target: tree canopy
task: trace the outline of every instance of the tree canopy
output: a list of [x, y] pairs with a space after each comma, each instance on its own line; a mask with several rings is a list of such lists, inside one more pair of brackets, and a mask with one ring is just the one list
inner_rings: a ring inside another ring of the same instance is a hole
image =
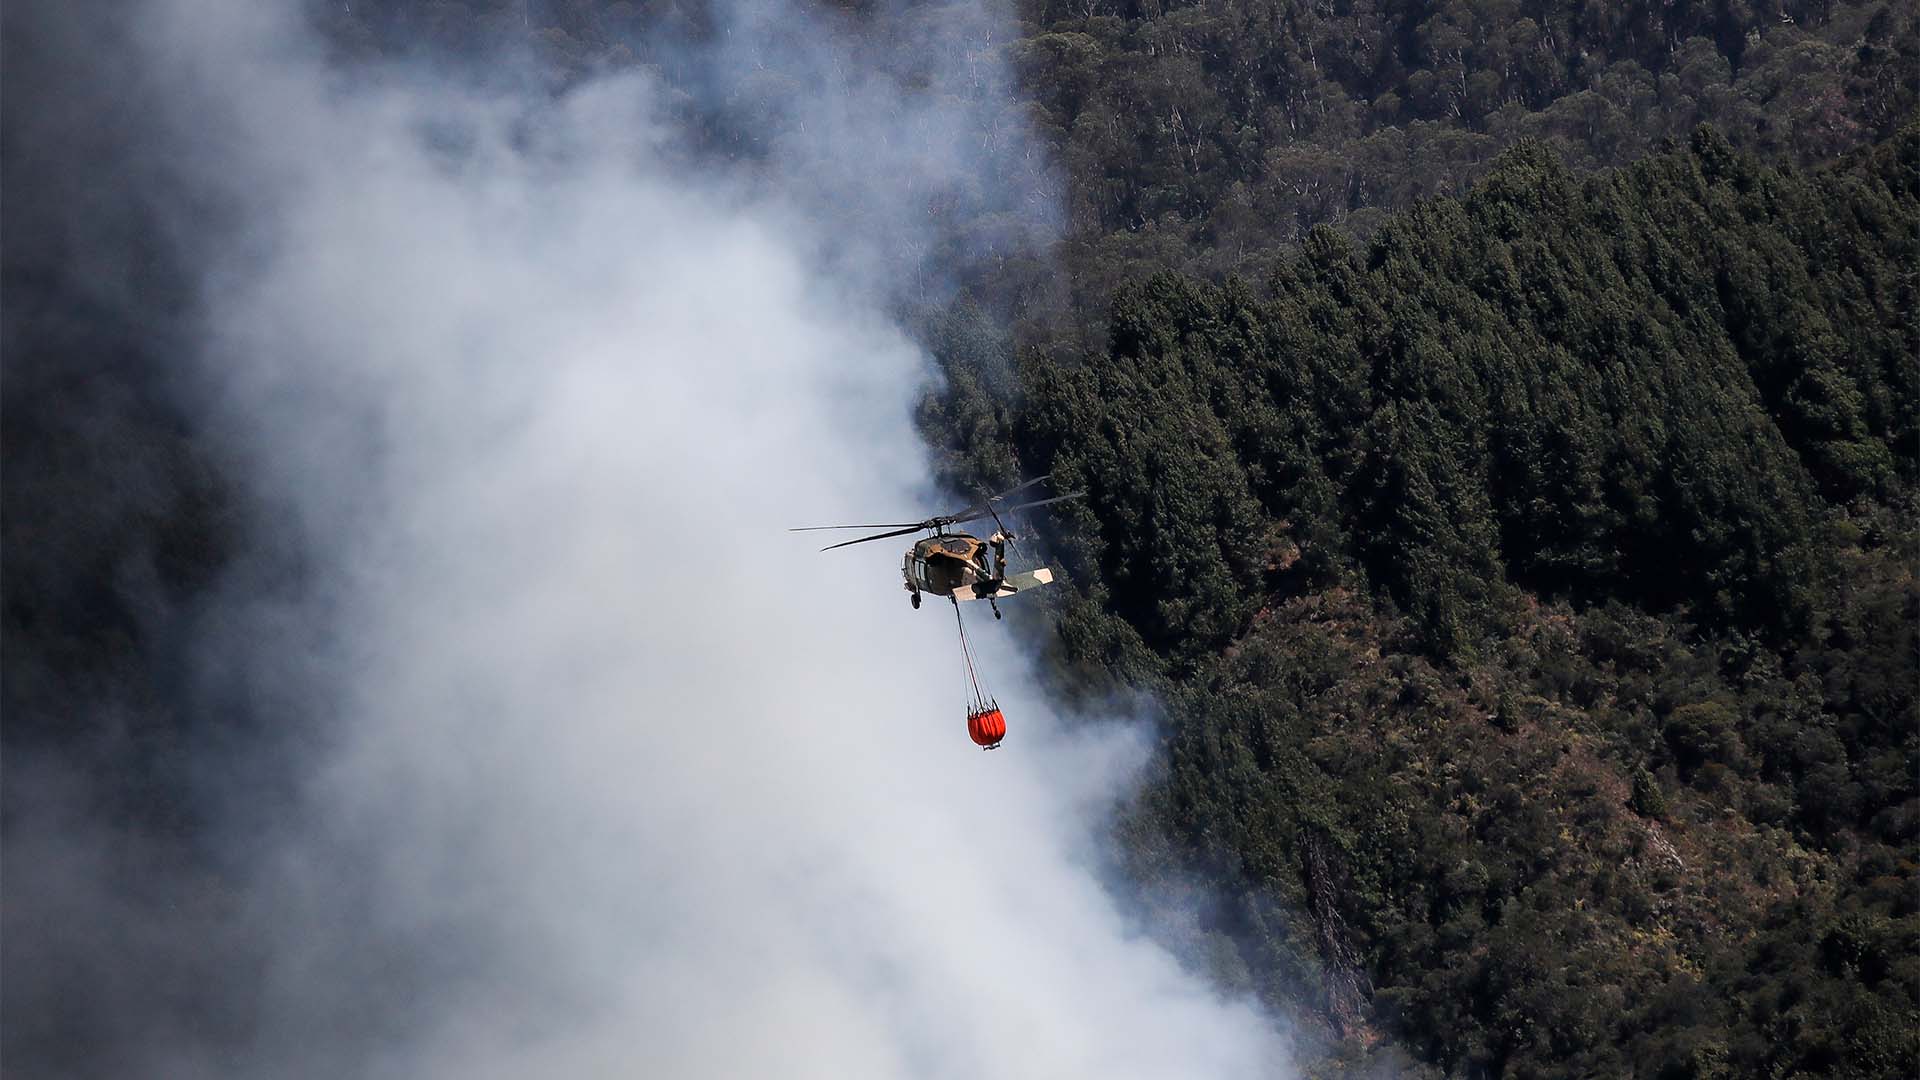
[[[1071, 582], [1052, 649], [1068, 688], [1114, 679], [1158, 686], [1167, 700], [1166, 760], [1122, 833], [1140, 878], [1217, 881], [1221, 895], [1187, 943], [1226, 979], [1285, 1003], [1307, 1002], [1338, 1039], [1464, 1075], [1891, 1075], [1920, 1048], [1913, 851], [1920, 819], [1914, 514], [1920, 122], [1828, 169], [1764, 166], [1709, 129], [1633, 165], [1581, 178], [1539, 142], [1517, 144], [1465, 196], [1422, 201], [1384, 220], [1363, 244], [1321, 227], [1259, 288], [1161, 273], [1116, 295], [1104, 355], [1024, 358], [1016, 396], [994, 405], [958, 376], [922, 417], [954, 469], [991, 474], [1013, 460], [1092, 493], [1056, 513], [1057, 553]], [[964, 446], [945, 424], [972, 415]]]

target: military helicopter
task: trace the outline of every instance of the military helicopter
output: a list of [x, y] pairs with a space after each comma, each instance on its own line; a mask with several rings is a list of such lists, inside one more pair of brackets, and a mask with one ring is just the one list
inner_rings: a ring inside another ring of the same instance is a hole
[[[867, 524], [795, 528], [788, 531], [816, 531], [865, 528], [890, 530], [826, 546], [822, 551], [924, 531], [932, 534], [916, 542], [904, 557], [902, 571], [912, 607], [919, 609], [923, 593], [949, 597], [952, 601], [986, 599], [999, 619], [998, 599], [1050, 583], [1054, 579], [1048, 567], [1008, 574], [1005, 565], [1005, 547], [1019, 538], [1008, 530], [1000, 515], [1083, 497], [1084, 491], [1013, 505], [1003, 505], [1007, 498], [1049, 479], [1044, 474], [954, 512], [913, 523]], [[952, 526], [991, 517], [997, 530], [984, 540], [964, 532], [949, 531]]]

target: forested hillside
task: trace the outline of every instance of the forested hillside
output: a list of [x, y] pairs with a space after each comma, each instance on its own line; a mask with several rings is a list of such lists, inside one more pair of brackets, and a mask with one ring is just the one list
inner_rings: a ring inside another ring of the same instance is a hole
[[1025, 357], [1010, 401], [989, 400], [966, 360], [923, 418], [936, 439], [965, 451], [956, 467], [1009, 476], [1010, 459], [1091, 496], [1057, 513], [1056, 549], [1074, 585], [1051, 646], [1065, 694], [1099, 693], [1117, 679], [1160, 688], [1167, 706], [1167, 761], [1124, 830], [1133, 870], [1149, 883], [1214, 882], [1222, 898], [1190, 934], [1224, 979], [1286, 1002], [1308, 999], [1351, 1049], [1385, 1038], [1437, 1068], [1474, 1075], [1896, 1075], [1915, 1059], [1920, 959], [1913, 856], [1920, 825], [1914, 509], [1920, 125], [1814, 173], [1764, 166], [1709, 131], [1633, 166], [1580, 180], [1539, 143], [1516, 147], [1465, 197], [1424, 202], [1386, 220], [1363, 246], [1322, 229], [1262, 287], [1159, 276], [1116, 298], [1107, 356], [1064, 362]]
[[1909, 7], [1845, 3], [1544, 3], [1507, 0], [1317, 4], [1217, 0], [1188, 4], [1086, 2], [1025, 4], [1025, 36], [1012, 50], [1036, 102], [1038, 121], [1068, 167], [1072, 237], [1067, 250], [1077, 289], [1088, 300], [1135, 272], [1178, 266], [1201, 274], [1235, 270], [1261, 277], [1277, 246], [1299, 241], [1313, 226], [1335, 222], [1366, 233], [1386, 211], [1419, 197], [1459, 192], [1517, 138], [1538, 138], [1576, 169], [1624, 164], [1706, 122], [1744, 148], [1799, 162], [1821, 160], [1865, 140], [1886, 138], [1914, 103], [1915, 15]]
[[[1030, 626], [1062, 708], [1096, 716], [1137, 688], [1157, 702], [1163, 750], [1118, 830], [1122, 863], [1148, 898], [1141, 920], [1229, 988], [1253, 991], [1297, 1023], [1316, 1074], [1707, 1077], [1907, 1075], [1920, 1051], [1920, 770], [1916, 268], [1920, 266], [1920, 26], [1913, 5], [1871, 2], [1614, 3], [1021, 0], [1011, 36], [981, 20], [978, 85], [923, 88], [984, 99], [1004, 76], [1024, 103], [969, 133], [999, 176], [924, 194], [952, 247], [921, 256], [928, 282], [901, 304], [943, 372], [919, 414], [945, 481], [965, 486], [1046, 472], [1091, 496], [1038, 522], [1065, 581]], [[153, 363], [192, 315], [194, 286], [142, 190], [168, 177], [126, 129], [70, 117], [138, 117], [139, 86], [66, 87], [16, 21], [8, 47], [4, 602], [5, 749], [136, 837], [193, 847], [197, 753], [246, 754], [281, 709], [263, 687], [209, 711], [182, 674], [176, 634], [252, 535], [247, 505]], [[592, 73], [641, 67], [670, 89], [713, 77], [700, 49], [726, 36], [709, 5], [670, 0], [366, 0], [311, 8], [343, 64], [518, 55], [556, 96]], [[678, 153], [750, 168], [769, 153], [789, 87], [769, 76], [670, 101]], [[843, 2], [809, 11], [864, 31], [862, 64], [887, 64], [888, 42], [973, 7]], [[278, 588], [298, 588], [298, 553], [268, 552]], [[81, 696], [107, 703], [97, 728], [71, 722]], [[479, 64], [474, 79], [519, 77], [528, 67]], [[109, 269], [75, 253], [122, 252]]]

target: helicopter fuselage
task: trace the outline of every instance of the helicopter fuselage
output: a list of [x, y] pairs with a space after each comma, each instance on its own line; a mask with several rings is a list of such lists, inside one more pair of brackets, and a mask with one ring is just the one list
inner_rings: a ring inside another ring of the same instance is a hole
[[921, 539], [908, 551], [903, 561], [904, 586], [917, 598], [922, 593], [965, 599], [988, 598], [997, 595], [1003, 585], [1003, 560], [989, 542], [964, 533], [947, 533]]

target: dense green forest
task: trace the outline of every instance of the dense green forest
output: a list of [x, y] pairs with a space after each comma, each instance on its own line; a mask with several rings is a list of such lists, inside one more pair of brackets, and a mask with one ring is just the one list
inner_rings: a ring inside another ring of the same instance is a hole
[[[945, 479], [962, 487], [1046, 472], [1091, 496], [1039, 522], [1067, 581], [1031, 626], [1061, 704], [1097, 722], [1109, 702], [1144, 689], [1159, 703], [1163, 753], [1118, 828], [1120, 860], [1145, 897], [1140, 919], [1226, 987], [1260, 994], [1305, 1034], [1315, 1074], [1711, 1077], [1909, 1075], [1920, 1052], [1920, 582], [1915, 581], [1919, 482], [1920, 28], [1912, 5], [1877, 3], [1200, 2], [1022, 0], [1015, 34], [981, 37], [979, 55], [1006, 70], [1018, 109], [980, 121], [1030, 126], [1064, 197], [1057, 242], [1034, 244], [1003, 184], [934, 193], [928, 210], [950, 223], [942, 286], [907, 313], [942, 370], [919, 415]], [[61, 267], [57, 242], [15, 229], [19, 190], [50, 201], [100, 161], [139, 178], [164, 170], [91, 150], [113, 134], [102, 127], [51, 164], [10, 157], [5, 289], [51, 313], [7, 325], [4, 694], [9, 752], [65, 742], [76, 769], [114, 777], [115, 816], [168, 837], [193, 833], [178, 744], [236, 737], [196, 730], [164, 672], [182, 611], [225, 572], [248, 523], [186, 418], [141, 364], [192, 304], [171, 290], [167, 239], [128, 205], [89, 206], [93, 226], [138, 255], [115, 294], [142, 298], [139, 325], [96, 317], [96, 268]], [[724, 31], [707, 5], [666, 0], [315, 4], [313, 16], [346, 61], [526, 48], [556, 91], [594, 72], [640, 65], [670, 84], [702, 77], [687, 58]], [[784, 87], [768, 80], [681, 102], [685, 153], [751, 163]], [[846, 2], [813, 13], [848, 24], [881, 66], [893, 38], [970, 8]], [[112, 731], [63, 728], [58, 706], [79, 686], [105, 687], [123, 719]]]
[[1068, 169], [1070, 232], [1061, 254], [1070, 271], [1079, 339], [1096, 341], [1114, 289], [1171, 267], [1207, 277], [1232, 272], [1256, 280], [1315, 226], [1329, 223], [1364, 237], [1391, 211], [1417, 198], [1460, 192], [1519, 139], [1537, 139], [1576, 169], [1625, 164], [1705, 122], [1742, 147], [1804, 164], [1887, 135], [1915, 104], [1916, 16], [1898, 5], [1836, 4], [1446, 3], [1226, 3], [1026, 6], [1025, 35], [1014, 51], [1046, 137]]
[[1920, 125], [1813, 173], [1763, 166], [1708, 131], [1632, 166], [1581, 180], [1539, 143], [1516, 147], [1465, 197], [1424, 202], [1384, 221], [1364, 246], [1322, 229], [1260, 289], [1164, 275], [1125, 290], [1114, 304], [1108, 354], [1081, 361], [1022, 360], [1017, 394], [989, 396], [967, 356], [923, 418], [963, 472], [1047, 471], [1091, 498], [1058, 514], [1057, 550], [1076, 593], [1061, 609], [1052, 653], [1067, 698], [1098, 697], [1115, 679], [1161, 689], [1168, 717], [1167, 761], [1123, 830], [1133, 871], [1147, 882], [1215, 881], [1225, 897], [1189, 934], [1223, 979], [1285, 1002], [1310, 999], [1351, 1050], [1384, 1038], [1443, 1071], [1477, 1075], [1896, 1075], [1920, 1053], [1920, 922], [1912, 858], [1920, 824], [1914, 509]]
[[[1165, 705], [1166, 759], [1122, 829], [1129, 870], [1163, 900], [1149, 915], [1222, 980], [1324, 1023], [1327, 1074], [1382, 1065], [1448, 1075], [1903, 1076], [1920, 1057], [1920, 791], [1915, 496], [1920, 380], [1914, 313], [1920, 220], [1912, 19], [1883, 9], [1660, 11], [1563, 9], [1478, 35], [1460, 5], [1394, 23], [1396, 49], [1367, 71], [1338, 68], [1355, 50], [1328, 47], [1327, 78], [1234, 79], [1314, 54], [1315, 32], [1236, 54], [1229, 6], [1194, 5], [1165, 15], [1093, 22], [1109, 36], [1072, 42], [1115, 78], [1061, 78], [1067, 44], [1041, 35], [1022, 43], [1070, 169], [1070, 325], [999, 327], [990, 293], [936, 321], [930, 336], [949, 379], [922, 419], [960, 481], [1048, 471], [1094, 496], [1058, 517], [1054, 548], [1076, 586], [1045, 638], [1063, 700], [1102, 703], [1118, 685], [1154, 687]], [[1319, 88], [1325, 109], [1276, 110], [1260, 87]], [[1542, 28], [1569, 51], [1501, 52]], [[1473, 62], [1440, 77], [1441, 33]]]

